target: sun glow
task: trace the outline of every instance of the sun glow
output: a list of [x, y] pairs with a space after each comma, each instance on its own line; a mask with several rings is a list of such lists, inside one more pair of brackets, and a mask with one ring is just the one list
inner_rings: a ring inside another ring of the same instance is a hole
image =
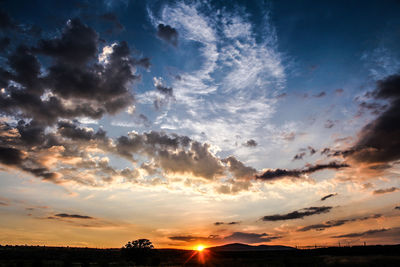
[[196, 248], [196, 250], [200, 252], [201, 251], [203, 251], [205, 247], [202, 245], [198, 245]]

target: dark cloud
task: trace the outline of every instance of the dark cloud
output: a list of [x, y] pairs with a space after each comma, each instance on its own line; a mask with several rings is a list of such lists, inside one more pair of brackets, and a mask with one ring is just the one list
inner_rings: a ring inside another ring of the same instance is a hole
[[217, 226], [224, 225], [236, 225], [241, 223], [237, 221], [233, 221], [231, 222], [216, 222], [213, 224]]
[[253, 176], [257, 172], [255, 168], [249, 167], [245, 165], [240, 161], [235, 158], [236, 157], [231, 156], [221, 161], [227, 164], [228, 164], [229, 171], [233, 174], [235, 178], [249, 178]]
[[268, 234], [264, 233], [260, 234], [254, 233], [234, 232], [227, 236], [223, 237], [216, 235], [211, 235], [207, 237], [193, 236], [190, 235], [186, 236], [172, 236], [168, 238], [175, 241], [192, 242], [199, 242], [222, 243], [229, 243], [238, 242], [251, 244], [258, 243], [269, 242], [276, 239], [281, 238], [280, 236], [272, 236]]
[[60, 121], [57, 125], [58, 133], [63, 137], [79, 141], [101, 140], [106, 141], [107, 137], [106, 138], [106, 133], [104, 130], [100, 129], [96, 132], [92, 131], [91, 129], [79, 127], [77, 123], [72, 123], [69, 121]]
[[179, 35], [176, 29], [168, 25], [160, 24], [159, 24], [157, 28], [157, 36], [161, 39], [171, 44], [176, 47], [178, 44], [178, 37]]
[[256, 147], [258, 145], [256, 141], [252, 139], [250, 139], [246, 141], [243, 145], [243, 146], [250, 147]]
[[332, 128], [335, 124], [334, 121], [328, 119], [325, 123], [324, 126], [324, 127], [328, 129]]
[[265, 216], [261, 218], [261, 220], [266, 221], [273, 221], [290, 220], [303, 218], [307, 216], [310, 216], [318, 214], [327, 213], [332, 209], [332, 207], [326, 206], [322, 206], [320, 207], [312, 207], [306, 208], [296, 211], [291, 212], [286, 214], [278, 214]]
[[372, 103], [363, 101], [360, 103], [359, 104], [359, 111], [358, 115], [362, 115], [365, 111], [366, 110], [370, 111], [370, 113], [374, 115], [378, 115], [382, 113], [383, 111], [387, 109], [387, 105], [382, 104], [373, 102]]
[[20, 165], [23, 160], [24, 155], [23, 154], [20, 150], [9, 147], [1, 147], [0, 145], [0, 161], [2, 164], [9, 165]]
[[326, 96], [326, 93], [325, 92], [321, 92], [315, 95], [313, 95], [313, 97], [320, 98]]
[[375, 190], [374, 189], [373, 194], [377, 195], [379, 194], [383, 194], [395, 192], [400, 190], [399, 188], [395, 187], [390, 187], [392, 188], [381, 189]]
[[59, 213], [61, 214], [56, 214], [53, 216], [63, 218], [82, 219], [94, 219], [93, 217], [84, 215], [73, 214]]
[[349, 167], [349, 165], [344, 163], [339, 163], [334, 161], [329, 163], [325, 164], [310, 165], [302, 169], [282, 169], [268, 170], [263, 173], [264, 174], [258, 175], [256, 177], [257, 179], [266, 180], [273, 180], [282, 178], [287, 177], [299, 177], [302, 175], [312, 173], [320, 170], [329, 169], [339, 169]]
[[73, 19], [68, 21], [66, 26], [63, 31], [62, 35], [58, 38], [50, 39], [43, 39], [38, 42], [38, 46], [35, 50], [40, 53], [50, 56], [54, 59], [63, 62], [74, 65], [82, 66], [83, 65], [96, 56], [98, 45], [98, 34], [91, 28], [83, 23], [78, 19]]
[[161, 83], [157, 83], [159, 84], [155, 84], [157, 85], [155, 86], [157, 90], [163, 94], [167, 95], [168, 96], [173, 96], [173, 89], [174, 88], [165, 86]]
[[313, 155], [317, 152], [316, 149], [312, 148], [314, 147], [308, 146], [308, 148], [310, 155]]
[[335, 193], [332, 193], [330, 194], [329, 194], [321, 198], [321, 201], [325, 201], [327, 199], [335, 196], [339, 194]]
[[365, 126], [360, 133], [360, 137], [354, 146], [348, 150], [352, 158], [360, 162], [374, 163], [377, 162], [389, 162], [400, 159], [400, 139], [398, 138], [400, 135], [400, 124], [398, 123], [400, 120], [400, 75], [396, 74], [388, 77], [385, 79], [378, 81], [376, 90], [372, 94], [376, 100], [386, 100], [388, 103], [388, 108], [383, 112], [374, 120]]
[[[149, 62], [147, 58], [137, 59], [133, 58], [125, 41], [111, 46], [112, 52], [108, 54], [102, 63], [98, 62], [98, 54], [99, 39], [97, 33], [78, 19], [69, 20], [60, 36], [52, 39], [39, 39], [37, 46], [32, 48], [20, 46], [8, 56], [5, 69], [0, 69], [0, 84], [4, 89], [4, 93], [0, 95], [0, 113], [26, 119], [32, 119], [44, 124], [54, 124], [59, 118], [70, 119], [83, 116], [98, 119], [107, 113], [114, 114], [133, 104], [133, 97], [130, 86], [136, 81], [140, 80], [140, 76], [134, 73], [136, 66], [149, 67]], [[50, 63], [45, 66], [38, 61], [37, 54], [41, 54], [50, 58]]]
[[307, 154], [304, 152], [303, 152], [296, 154], [293, 158], [293, 162], [295, 160], [299, 160], [303, 159], [303, 157]]
[[315, 230], [320, 231], [329, 228], [340, 226], [348, 223], [361, 221], [378, 218], [382, 217], [382, 215], [380, 214], [375, 214], [373, 215], [364, 217], [360, 217], [347, 219], [337, 220], [333, 220], [327, 221], [321, 224], [308, 225], [297, 230], [297, 231], [302, 232], [308, 231], [311, 230]]
[[169, 102], [170, 104], [170, 101], [175, 99], [173, 93], [173, 89], [174, 88], [165, 86], [162, 78], [161, 77], [159, 78], [154, 77], [153, 79], [155, 88], [162, 96], [163, 97], [157, 96], [157, 97], [154, 101], [154, 107], [158, 110], [163, 106], [168, 105]]
[[366, 236], [373, 235], [377, 233], [387, 232], [388, 231], [392, 229], [388, 229], [382, 228], [384, 229], [379, 229], [369, 230], [364, 232], [352, 233], [341, 235], [336, 236], [332, 236], [332, 238], [348, 238], [361, 237]]
[[329, 148], [325, 148], [323, 149], [322, 149], [320, 153], [322, 154], [320, 155], [329, 155], [331, 151], [331, 149]]
[[306, 148], [304, 148], [300, 149], [301, 152], [297, 154], [293, 157], [293, 161], [295, 160], [299, 160], [303, 159], [304, 156], [306, 156], [306, 152], [304, 151], [308, 150], [311, 157], [313, 155], [317, 152], [313, 147], [309, 146]]

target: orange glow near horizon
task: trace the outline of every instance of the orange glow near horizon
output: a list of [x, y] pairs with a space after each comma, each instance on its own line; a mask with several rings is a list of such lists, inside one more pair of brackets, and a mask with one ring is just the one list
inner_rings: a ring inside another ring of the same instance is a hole
[[198, 245], [197, 244], [196, 250], [200, 252], [204, 250], [205, 246], [204, 248], [204, 245], [200, 245], [202, 244]]

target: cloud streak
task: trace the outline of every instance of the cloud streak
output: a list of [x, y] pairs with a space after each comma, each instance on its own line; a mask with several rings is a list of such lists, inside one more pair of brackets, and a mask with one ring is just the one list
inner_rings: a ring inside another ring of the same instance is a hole
[[296, 231], [301, 232], [303, 232], [313, 230], [321, 231], [330, 228], [341, 226], [352, 222], [356, 222], [363, 221], [371, 219], [381, 218], [383, 216], [380, 214], [376, 214], [374, 215], [357, 218], [344, 219], [338, 220], [332, 220], [319, 224], [310, 225], [302, 227]]
[[388, 228], [390, 229], [382, 228], [384, 229], [376, 229], [370, 230], [363, 232], [351, 233], [342, 235], [332, 236], [332, 238], [352, 238], [368, 236], [373, 235], [380, 233], [386, 232], [392, 229]]
[[322, 206], [320, 207], [314, 207], [304, 208], [300, 210], [291, 212], [286, 214], [277, 214], [264, 216], [260, 219], [263, 221], [277, 221], [288, 220], [301, 219], [308, 216], [311, 216], [319, 214], [328, 213], [333, 208], [329, 206]]
[[335, 161], [324, 164], [320, 164], [307, 166], [306, 168], [300, 169], [280, 169], [268, 170], [261, 174], [256, 176], [256, 179], [264, 180], [267, 181], [279, 179], [287, 177], [296, 177], [296, 178], [301, 176], [307, 174], [326, 169], [340, 169], [349, 167], [349, 165], [345, 163], [339, 163]]

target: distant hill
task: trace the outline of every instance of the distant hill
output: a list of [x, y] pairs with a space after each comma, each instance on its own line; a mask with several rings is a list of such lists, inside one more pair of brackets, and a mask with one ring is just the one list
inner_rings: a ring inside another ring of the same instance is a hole
[[237, 243], [232, 243], [224, 245], [220, 246], [206, 248], [209, 250], [216, 251], [281, 251], [296, 250], [295, 248], [287, 246], [282, 246], [278, 245], [274, 246], [266, 245], [262, 245], [254, 246], [245, 244]]

